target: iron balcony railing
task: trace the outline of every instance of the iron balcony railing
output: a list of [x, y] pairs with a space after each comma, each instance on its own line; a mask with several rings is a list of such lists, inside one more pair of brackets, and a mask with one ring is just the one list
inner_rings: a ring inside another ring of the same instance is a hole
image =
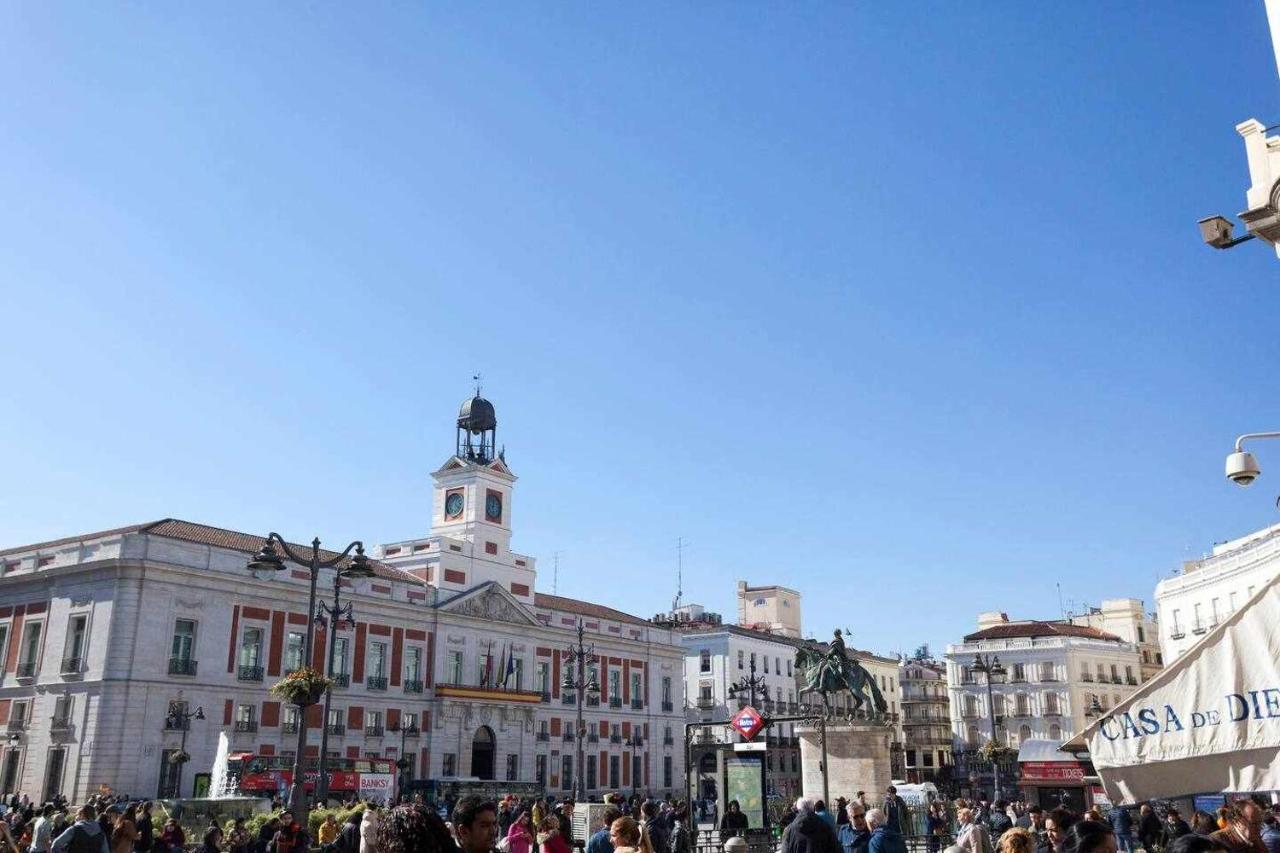
[[699, 696], [696, 702], [698, 710], [713, 710], [716, 706], [716, 700], [712, 697], [707, 697]]
[[549, 742], [550, 738], [550, 734], [549, 731], [538, 731], [536, 734], [536, 740], [542, 742]]
[[369, 690], [385, 691], [387, 688], [387, 678], [384, 676], [370, 676], [365, 678], [365, 687]]
[[238, 680], [243, 681], [257, 681], [259, 682], [263, 680], [263, 668], [260, 666], [254, 666], [242, 665], [238, 667], [237, 676]]
[[364, 731], [366, 737], [382, 737], [384, 734], [384, 728], [380, 725], [366, 725]]
[[644, 703], [642, 699], [633, 698], [630, 703], [631, 709], [636, 710], [642, 710], [644, 707]]
[[600, 703], [600, 698], [597, 696], [587, 696], [584, 704], [588, 707], [599, 707]]
[[407, 693], [419, 694], [423, 692], [423, 682], [417, 678], [413, 680], [406, 680], [404, 683], [404, 692]]
[[562, 700], [562, 704], [568, 706], [576, 705], [576, 695], [569, 693], [564, 693], [561, 698]]
[[661, 708], [664, 713], [669, 713], [673, 711], [673, 702], [664, 700], [661, 704]]
[[66, 715], [62, 716], [53, 716], [51, 719], [51, 731], [67, 731], [70, 727], [70, 719]]
[[341, 672], [339, 673], [335, 673], [332, 678], [335, 687], [342, 688], [349, 688], [350, 684], [350, 674], [345, 672]]
[[83, 659], [80, 657], [70, 657], [62, 659], [60, 673], [64, 675], [80, 674], [83, 668]]
[[34, 678], [38, 669], [38, 663], [34, 661], [28, 661], [26, 662], [20, 662], [17, 666], [15, 674], [17, 678]]
[[422, 733], [417, 725], [412, 725], [407, 727], [404, 727], [400, 730], [404, 737], [418, 737]]
[[163, 729], [169, 731], [185, 731], [190, 729], [189, 718], [180, 716], [176, 717], [171, 715], [165, 718]]
[[298, 732], [299, 724], [296, 720], [292, 721], [287, 721], [282, 724], [282, 733], [287, 734], [295, 734]]
[[193, 676], [197, 675], [197, 661], [190, 658], [169, 658], [168, 674], [175, 675]]
[[621, 708], [623, 704], [622, 698], [618, 696], [610, 696], [609, 699], [609, 707], [616, 709]]
[[254, 733], [258, 731], [258, 722], [255, 720], [236, 720], [234, 723], [234, 731], [238, 733]]
[[610, 734], [610, 744], [622, 744], [622, 738], [620, 734]]
[[331, 723], [326, 727], [329, 734], [334, 735], [344, 735], [346, 731], [346, 725], [339, 723]]

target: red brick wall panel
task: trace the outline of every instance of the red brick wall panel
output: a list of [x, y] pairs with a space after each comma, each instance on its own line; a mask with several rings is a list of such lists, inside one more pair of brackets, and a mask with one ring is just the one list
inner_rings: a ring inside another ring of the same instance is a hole
[[281, 611], [276, 611], [271, 614], [271, 624], [269, 645], [267, 675], [272, 676], [279, 676], [281, 672], [281, 667], [285, 628], [285, 613]]
[[398, 627], [393, 630], [392, 635], [390, 685], [394, 687], [401, 685], [402, 673], [402, 662], [404, 646], [403, 628]]
[[265, 701], [262, 706], [261, 715], [261, 725], [264, 727], [274, 727], [279, 725], [280, 719], [280, 703], [275, 701]]
[[233, 610], [231, 628], [231, 634], [229, 644], [227, 671], [229, 673], [235, 672], [236, 658], [236, 649], [239, 638], [239, 622], [241, 609], [239, 605], [234, 605]]
[[366, 642], [367, 625], [362, 622], [357, 624], [355, 635], [354, 652], [354, 658], [352, 668], [352, 680], [358, 683], [363, 681], [365, 668]]

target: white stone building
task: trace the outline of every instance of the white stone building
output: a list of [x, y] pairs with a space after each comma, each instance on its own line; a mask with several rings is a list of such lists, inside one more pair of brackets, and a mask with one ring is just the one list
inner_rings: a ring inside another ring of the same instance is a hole
[[1239, 538], [1216, 545], [1209, 556], [1184, 563], [1180, 573], [1157, 583], [1155, 595], [1161, 630], [1159, 640], [1165, 663], [1170, 664], [1196, 643], [1223, 619], [1240, 607], [1280, 571], [1280, 525], [1274, 525]]
[[902, 708], [901, 723], [903, 742], [903, 778], [909, 782], [937, 781], [945, 775], [952, 762], [953, 741], [946, 664], [928, 659], [909, 659], [899, 663], [899, 696]]
[[[1027, 739], [1047, 739], [1061, 743], [1082, 730], [1093, 715], [1094, 699], [1104, 711], [1113, 706], [1138, 687], [1142, 663], [1137, 646], [1098, 629], [1062, 621], [1011, 621], [1004, 613], [988, 613], [980, 615], [977, 631], [966, 636], [962, 643], [949, 645], [946, 654], [952, 735], [956, 744], [956, 772], [982, 784], [985, 772], [966, 761], [965, 756], [991, 740], [991, 725], [994, 712], [997, 744], [1014, 748]], [[997, 657], [1005, 672], [1002, 682], [993, 685], [989, 703], [985, 676], [973, 669], [974, 655]]]
[[[342, 582], [343, 600], [353, 602], [357, 625], [337, 629], [333, 673], [338, 681], [327, 721], [318, 704], [303, 719], [268, 693], [267, 686], [301, 663], [304, 635], [314, 629], [313, 665], [323, 667], [329, 639], [307, 614], [308, 573], [293, 563], [271, 577], [254, 577], [245, 567], [263, 537], [171, 519], [0, 551], [0, 765], [0, 794], [23, 790], [39, 800], [60, 792], [76, 801], [104, 786], [142, 798], [175, 793], [178, 769], [168, 758], [184, 743], [191, 756], [180, 785], [186, 796], [212, 764], [219, 733], [228, 732], [234, 750], [261, 756], [292, 757], [300, 722], [308, 727], [307, 757], [318, 757], [322, 721], [327, 732], [331, 759], [408, 758], [413, 779], [475, 778], [535, 782], [560, 795], [571, 791], [576, 759], [576, 702], [561, 688], [564, 654], [581, 622], [597, 656], [593, 666], [602, 694], [584, 709], [584, 781], [587, 795], [634, 788], [659, 793], [682, 792], [683, 651], [670, 630], [610, 608], [537, 591], [533, 559], [509, 551], [514, 476], [492, 449], [492, 428], [478, 445], [470, 429], [460, 436], [458, 450], [436, 474], [432, 534], [382, 547], [373, 578]], [[183, 731], [165, 720], [174, 701], [206, 714]], [[322, 597], [332, 599], [334, 575], [321, 574]], [[481, 402], [466, 403], [459, 426]]]

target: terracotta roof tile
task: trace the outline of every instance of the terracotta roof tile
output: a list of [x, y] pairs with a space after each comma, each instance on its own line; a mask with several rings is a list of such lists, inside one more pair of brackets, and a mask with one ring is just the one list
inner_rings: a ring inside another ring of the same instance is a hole
[[995, 639], [1030, 638], [1056, 636], [1073, 636], [1103, 640], [1120, 641], [1120, 637], [1092, 627], [1075, 625], [1060, 621], [1031, 621], [996, 625], [964, 636], [964, 642]]
[[139, 532], [142, 529], [161, 522], [150, 522], [91, 533], [42, 542], [18, 546], [0, 550], [0, 557], [17, 553], [47, 549], [80, 542]]

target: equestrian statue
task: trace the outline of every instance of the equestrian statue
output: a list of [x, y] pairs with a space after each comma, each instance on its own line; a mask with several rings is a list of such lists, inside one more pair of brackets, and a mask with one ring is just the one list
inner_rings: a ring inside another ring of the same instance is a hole
[[864, 705], [868, 706], [865, 717], [883, 717], [888, 706], [872, 675], [855, 659], [848, 656], [840, 629], [836, 630], [825, 654], [812, 647], [802, 646], [797, 651], [796, 663], [802, 693], [809, 691], [818, 693], [822, 700], [824, 715], [829, 715], [832, 709], [830, 698], [832, 694], [846, 690], [851, 693], [853, 706], [849, 717], [858, 716]]

